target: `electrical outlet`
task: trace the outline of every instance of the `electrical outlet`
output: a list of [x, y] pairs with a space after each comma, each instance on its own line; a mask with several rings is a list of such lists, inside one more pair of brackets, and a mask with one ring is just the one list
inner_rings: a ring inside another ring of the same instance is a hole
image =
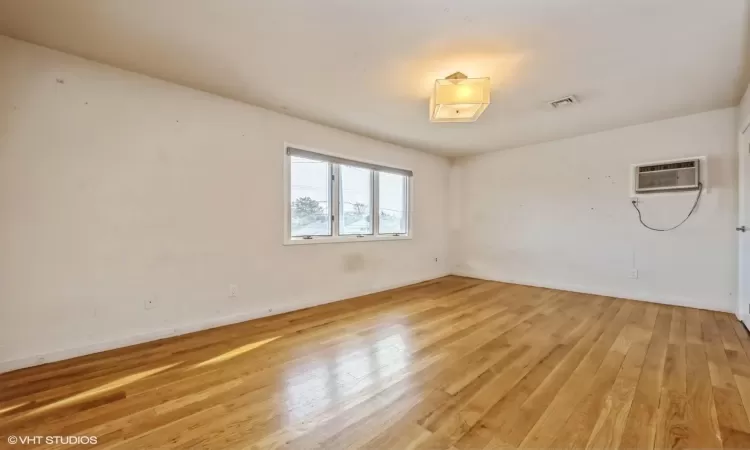
[[638, 279], [638, 270], [636, 269], [631, 269], [631, 271], [629, 277], [629, 278], [634, 279]]
[[157, 301], [156, 297], [152, 297], [147, 299], [144, 301], [144, 309], [149, 310], [150, 310], [156, 307], [157, 303]]
[[230, 284], [229, 287], [229, 297], [237, 297], [238, 293], [238, 285], [234, 284]]
[[640, 198], [638, 197], [634, 196], [632, 197], [631, 198], [631, 203], [638, 205], [640, 204]]

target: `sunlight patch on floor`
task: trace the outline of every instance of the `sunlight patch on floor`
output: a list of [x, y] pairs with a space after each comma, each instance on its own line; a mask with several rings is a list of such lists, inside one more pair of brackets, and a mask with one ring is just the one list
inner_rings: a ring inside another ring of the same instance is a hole
[[31, 402], [25, 402], [23, 403], [4, 408], [0, 409], [0, 415], [11, 412], [24, 406], [29, 404]]
[[280, 338], [282, 336], [276, 336], [265, 340], [254, 342], [231, 350], [213, 358], [204, 361], [191, 367], [193, 368], [198, 368], [226, 361], [274, 341]]
[[46, 411], [70, 405], [103, 393], [120, 388], [169, 369], [179, 364], [178, 362], [168, 365], [126, 376], [100, 386], [43, 406], [39, 408], [30, 411], [22, 417], [25, 417]]

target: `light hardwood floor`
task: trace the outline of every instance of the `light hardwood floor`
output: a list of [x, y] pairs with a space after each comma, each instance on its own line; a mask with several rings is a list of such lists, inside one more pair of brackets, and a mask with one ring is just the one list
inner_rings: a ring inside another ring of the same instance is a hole
[[[6, 446], [7, 436], [97, 436], [98, 445], [81, 448], [201, 448], [390, 449], [597, 448], [750, 448], [750, 338], [732, 315], [457, 277], [446, 278], [314, 308], [0, 375], [0, 447]], [[8, 448], [31, 448], [35, 445], [16, 445]]]

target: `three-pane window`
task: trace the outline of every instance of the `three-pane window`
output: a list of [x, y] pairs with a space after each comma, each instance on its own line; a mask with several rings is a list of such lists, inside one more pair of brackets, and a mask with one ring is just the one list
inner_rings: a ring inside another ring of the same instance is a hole
[[289, 185], [287, 204], [288, 226], [287, 241], [338, 241], [362, 239], [369, 240], [374, 239], [405, 238], [409, 236], [409, 191], [411, 171], [387, 167], [289, 148], [287, 152], [288, 181]]

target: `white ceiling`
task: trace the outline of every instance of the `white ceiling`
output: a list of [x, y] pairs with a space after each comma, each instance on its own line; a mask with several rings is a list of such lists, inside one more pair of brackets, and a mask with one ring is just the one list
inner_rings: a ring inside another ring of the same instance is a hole
[[[375, 138], [444, 155], [459, 155], [507, 148], [735, 105], [748, 83], [748, 0], [217, 0], [0, 0], [0, 33], [116, 66]], [[457, 71], [493, 79], [492, 104], [476, 124], [433, 124], [428, 121], [428, 99], [433, 81]], [[552, 111], [545, 102], [570, 94], [576, 94], [582, 103], [572, 108]]]

